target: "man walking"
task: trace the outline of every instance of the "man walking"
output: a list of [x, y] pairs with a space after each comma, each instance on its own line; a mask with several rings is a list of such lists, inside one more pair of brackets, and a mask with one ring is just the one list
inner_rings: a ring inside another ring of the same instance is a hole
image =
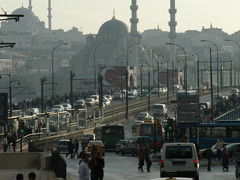
[[89, 174], [88, 159], [89, 157], [87, 153], [85, 151], [81, 153], [81, 158], [79, 168], [79, 172], [78, 170], [79, 176], [79, 180], [89, 180]]

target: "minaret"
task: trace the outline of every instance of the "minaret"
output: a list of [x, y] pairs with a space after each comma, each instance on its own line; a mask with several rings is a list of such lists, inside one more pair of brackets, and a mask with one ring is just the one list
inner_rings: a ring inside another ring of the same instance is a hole
[[[175, 43], [176, 41], [176, 28], [177, 22], [175, 20], [175, 15], [177, 11], [175, 8], [175, 0], [170, 0], [170, 7], [169, 11], [170, 15], [170, 20], [169, 24], [170, 28], [169, 39], [170, 37], [170, 43]], [[176, 64], [175, 62], [176, 46], [170, 46], [170, 60], [174, 62], [174, 64]]]
[[32, 10], [32, 0], [29, 0], [29, 6], [28, 8], [31, 12]]
[[137, 5], [137, 0], [132, 0], [132, 6], [131, 4], [130, 8], [132, 12], [132, 18], [130, 19], [131, 27], [131, 32], [129, 32], [133, 35], [137, 35], [138, 34], [137, 27], [138, 20], [137, 15], [138, 6]]
[[52, 10], [51, 5], [51, 0], [48, 0], [48, 26], [49, 30], [52, 30], [52, 26], [51, 19], [52, 18], [51, 11]]

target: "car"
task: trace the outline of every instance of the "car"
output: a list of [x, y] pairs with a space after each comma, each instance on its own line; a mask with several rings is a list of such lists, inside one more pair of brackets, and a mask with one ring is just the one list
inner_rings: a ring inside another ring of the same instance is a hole
[[107, 107], [108, 106], [112, 103], [111, 102], [108, 98], [104, 97], [103, 96], [102, 102], [103, 100], [103, 105], [104, 103]]
[[225, 148], [228, 153], [229, 155], [229, 158], [233, 158], [232, 157], [235, 152], [240, 150], [240, 143], [232, 143], [227, 145], [222, 149], [222, 153]]
[[200, 108], [203, 104], [205, 108], [210, 109], [211, 107], [211, 103], [209, 102], [200, 102], [200, 104], [199, 102]]
[[71, 104], [67, 103], [63, 103], [62, 106], [63, 106], [65, 111], [68, 110], [72, 108]]
[[27, 111], [27, 115], [32, 115], [39, 114], [40, 113], [39, 108], [29, 108]]
[[121, 139], [123, 140], [119, 140], [116, 144], [115, 147], [115, 151], [118, 155], [119, 152], [121, 152], [122, 145], [127, 141], [125, 139]]
[[[212, 158], [218, 158], [217, 149], [217, 148], [222, 149], [227, 145], [230, 143], [223, 142], [219, 142], [217, 143], [212, 146], [211, 145], [212, 154]], [[207, 158], [208, 156], [208, 149], [200, 149], [199, 152], [199, 157], [203, 158]]]
[[123, 96], [122, 97], [122, 93], [116, 93], [114, 94], [113, 95], [113, 100], [121, 100]]
[[186, 143], [179, 142], [175, 143], [164, 143], [164, 144], [161, 151], [160, 170], [160, 176], [163, 177], [190, 177], [196, 179], [194, 180], [199, 180], [199, 163], [197, 151], [195, 145], [192, 143]]
[[124, 156], [126, 154], [131, 154], [132, 156], [136, 156], [137, 154], [137, 139], [133, 137], [134, 138], [127, 138], [123, 143], [120, 149], [121, 155]]
[[86, 98], [85, 103], [88, 107], [95, 106], [93, 105], [97, 104], [94, 98]]
[[83, 100], [76, 100], [75, 103], [75, 105], [78, 105], [85, 106], [85, 101]]
[[68, 145], [70, 141], [69, 139], [61, 139], [63, 140], [59, 140], [57, 146], [57, 151], [60, 153], [68, 153], [69, 152], [68, 147]]
[[87, 148], [87, 146], [90, 141], [95, 139], [95, 135], [93, 134], [85, 134], [81, 137], [80, 141], [81, 141], [82, 148], [85, 149], [86, 146]]
[[158, 88], [154, 88], [151, 90], [151, 94], [154, 95], [154, 94], [158, 94], [158, 92], [161, 93], [163, 93], [161, 88], [160, 87], [158, 91]]
[[106, 98], [111, 102], [113, 98], [112, 97], [111, 95], [105, 95]]
[[141, 92], [139, 92], [139, 96], [142, 97], [148, 96], [149, 94], [148, 90], [142, 90], [142, 94]]
[[238, 95], [239, 91], [237, 88], [235, 88], [231, 90], [231, 94], [235, 94]]
[[138, 112], [137, 119], [138, 120], [143, 120], [152, 119], [152, 116], [149, 116], [151, 115], [147, 112], [140, 112], [139, 114]]
[[88, 144], [87, 148], [87, 152], [91, 154], [93, 153], [94, 149], [93, 147], [96, 147], [96, 151], [97, 151], [101, 152], [104, 157], [105, 153], [105, 148], [103, 142], [100, 140], [91, 140]]
[[52, 108], [52, 112], [63, 112], [64, 111], [64, 107], [61, 105], [54, 105]]
[[154, 113], [156, 112], [161, 114], [164, 115], [167, 113], [167, 108], [166, 104], [155, 104], [151, 106], [151, 112]]
[[99, 103], [99, 95], [92, 95], [89, 97], [95, 99], [96, 104]]
[[128, 100], [136, 99], [137, 97], [137, 91], [132, 91], [128, 92]]

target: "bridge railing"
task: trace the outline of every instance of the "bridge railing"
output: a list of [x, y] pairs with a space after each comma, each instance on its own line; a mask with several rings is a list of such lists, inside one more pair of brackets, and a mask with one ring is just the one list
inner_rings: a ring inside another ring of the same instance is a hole
[[236, 120], [240, 118], [240, 107], [238, 107], [234, 109], [229, 111], [214, 119], [215, 122], [222, 120]]

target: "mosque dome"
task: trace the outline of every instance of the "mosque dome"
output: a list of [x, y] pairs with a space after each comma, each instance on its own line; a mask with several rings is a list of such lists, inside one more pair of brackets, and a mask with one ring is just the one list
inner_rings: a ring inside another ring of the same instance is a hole
[[26, 17], [35, 17], [34, 13], [30, 10], [26, 8], [22, 7], [20, 8], [19, 8], [13, 11], [12, 13], [13, 15], [16, 14], [23, 14], [25, 18]]
[[120, 36], [124, 35], [124, 36], [129, 34], [127, 25], [121, 21], [116, 19], [114, 16], [112, 19], [104, 23], [100, 28], [98, 32], [98, 35], [108, 36], [111, 35], [109, 36], [115, 35]]

